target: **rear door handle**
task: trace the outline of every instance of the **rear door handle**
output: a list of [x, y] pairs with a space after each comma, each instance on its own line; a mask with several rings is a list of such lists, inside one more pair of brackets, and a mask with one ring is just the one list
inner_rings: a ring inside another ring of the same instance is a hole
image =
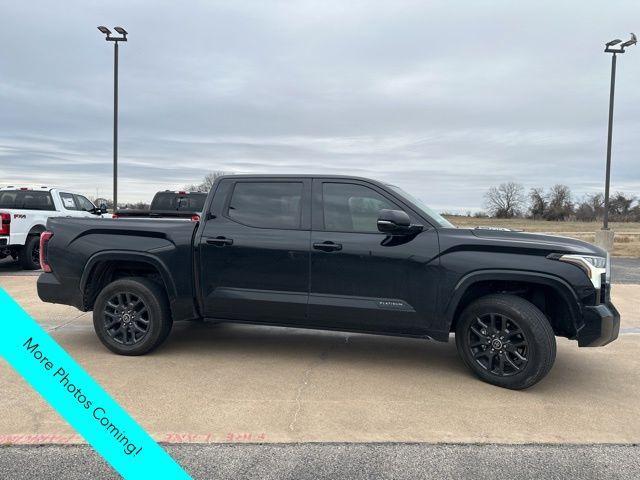
[[342, 245], [340, 244], [335, 243], [331, 241], [324, 241], [326, 242], [318, 243], [313, 243], [313, 247], [314, 249], [328, 252], [334, 251], [338, 251], [342, 249]]
[[233, 240], [225, 237], [220, 236], [215, 238], [209, 237], [211, 238], [206, 238], [206, 243], [212, 245], [220, 246], [231, 245], [233, 244]]

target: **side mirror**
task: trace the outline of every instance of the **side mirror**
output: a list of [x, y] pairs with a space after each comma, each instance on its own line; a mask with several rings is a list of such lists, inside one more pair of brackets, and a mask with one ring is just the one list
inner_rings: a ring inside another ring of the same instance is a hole
[[100, 204], [99, 209], [100, 214], [106, 214], [107, 212], [107, 205], [105, 203], [101, 203], [103, 204]]
[[409, 215], [405, 211], [397, 210], [384, 209], [380, 211], [377, 222], [378, 230], [384, 233], [399, 235], [408, 235], [418, 233], [423, 230], [423, 226], [419, 225], [412, 225]]

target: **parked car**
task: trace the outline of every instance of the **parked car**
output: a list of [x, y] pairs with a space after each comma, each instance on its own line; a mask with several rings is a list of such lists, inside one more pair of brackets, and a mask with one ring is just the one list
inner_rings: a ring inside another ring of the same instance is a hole
[[117, 211], [112, 218], [128, 218], [132, 217], [139, 218], [145, 217], [154, 218], [172, 217], [177, 218], [186, 218], [194, 220], [198, 220], [207, 197], [207, 193], [198, 192], [174, 191], [167, 190], [155, 193], [149, 209], [122, 209]]
[[82, 195], [69, 191], [46, 187], [11, 186], [0, 189], [0, 259], [10, 256], [19, 260], [24, 269], [31, 270], [40, 268], [39, 255], [39, 236], [44, 231], [47, 220], [53, 217], [95, 218], [105, 212], [97, 208], [92, 202]]
[[458, 228], [398, 187], [362, 178], [339, 176], [224, 176], [217, 179], [207, 199], [200, 223], [160, 219], [155, 222], [131, 220], [124, 231], [119, 220], [106, 220], [98, 224], [82, 219], [51, 218], [42, 237], [43, 273], [38, 280], [38, 294], [43, 301], [73, 305], [83, 311], [93, 310], [94, 329], [104, 346], [121, 355], [139, 355], [151, 351], [166, 339], [175, 320], [202, 319], [426, 338], [447, 342], [454, 331], [456, 345], [463, 362], [484, 381], [506, 388], [521, 389], [532, 386], [550, 371], [556, 356], [556, 335], [576, 340], [581, 347], [604, 346], [618, 337], [620, 317], [610, 298], [610, 267], [607, 252], [588, 243], [567, 238], [518, 232]]

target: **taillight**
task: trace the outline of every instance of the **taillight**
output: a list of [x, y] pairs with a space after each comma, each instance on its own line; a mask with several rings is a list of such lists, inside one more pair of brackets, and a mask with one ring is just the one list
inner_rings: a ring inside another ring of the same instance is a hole
[[41, 234], [40, 239], [40, 249], [39, 254], [40, 260], [40, 264], [43, 271], [49, 273], [53, 271], [47, 260], [47, 244], [53, 235], [53, 233], [49, 231], [46, 231]]
[[113, 219], [115, 219], [119, 218], [119, 215], [117, 213], [113, 213], [112, 216]]
[[193, 214], [191, 217], [191, 221], [194, 222], [199, 222], [200, 220], [200, 215], [196, 214]]
[[11, 214], [7, 213], [0, 213], [0, 235], [10, 235]]

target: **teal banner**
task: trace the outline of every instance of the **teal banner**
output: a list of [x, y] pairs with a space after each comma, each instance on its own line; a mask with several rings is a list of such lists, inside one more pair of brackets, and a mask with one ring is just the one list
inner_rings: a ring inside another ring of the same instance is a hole
[[1, 320], [6, 326], [0, 339], [0, 355], [37, 390], [44, 399], [101, 455], [126, 479], [167, 478], [178, 480], [191, 478], [188, 474], [167, 454], [95, 380], [0, 287], [0, 304]]

